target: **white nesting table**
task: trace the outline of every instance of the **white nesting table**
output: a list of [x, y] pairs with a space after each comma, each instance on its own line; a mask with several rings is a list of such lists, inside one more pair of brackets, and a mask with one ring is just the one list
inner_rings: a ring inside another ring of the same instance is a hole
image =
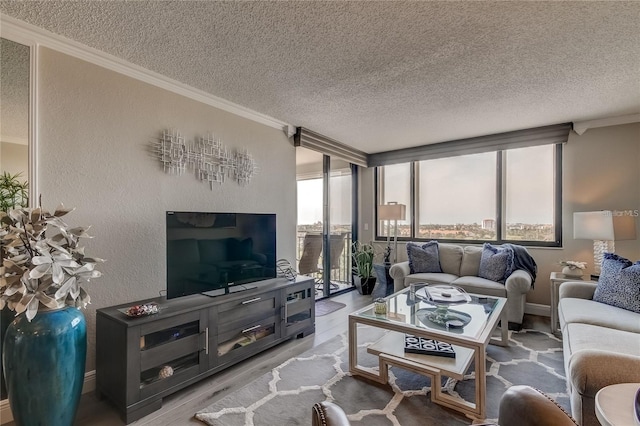
[[640, 383], [623, 383], [608, 386], [603, 388], [597, 392], [595, 399], [595, 410], [597, 418], [603, 426], [629, 426], [640, 425], [636, 418], [634, 410], [634, 402], [636, 393], [640, 387]]

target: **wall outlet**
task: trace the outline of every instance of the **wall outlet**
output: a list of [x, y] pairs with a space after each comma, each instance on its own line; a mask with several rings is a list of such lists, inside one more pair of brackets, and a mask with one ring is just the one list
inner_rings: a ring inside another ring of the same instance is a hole
[[368, 223], [364, 223], [363, 227], [365, 231], [368, 231], [369, 230], [369, 226]]

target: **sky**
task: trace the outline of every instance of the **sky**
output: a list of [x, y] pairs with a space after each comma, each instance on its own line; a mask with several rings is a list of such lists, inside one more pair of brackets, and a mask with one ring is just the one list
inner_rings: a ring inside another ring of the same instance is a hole
[[[420, 181], [429, 185], [418, 185], [420, 224], [463, 224], [481, 223], [483, 219], [495, 218], [496, 153], [485, 153], [419, 162]], [[553, 224], [553, 183], [554, 145], [544, 145], [537, 147], [506, 150], [506, 167], [504, 173], [506, 177], [506, 223]], [[298, 224], [311, 224], [322, 220], [322, 179], [298, 181]], [[399, 164], [385, 167], [385, 181], [384, 186], [385, 202], [394, 201], [409, 205], [409, 164]], [[350, 224], [350, 175], [331, 178], [332, 210], [332, 224]], [[408, 217], [406, 221], [398, 223], [409, 224]]]
[[[323, 190], [322, 179], [318, 178], [298, 181], [298, 225], [312, 224], [317, 222], [322, 221], [322, 216]], [[351, 175], [334, 176], [330, 178], [331, 212], [330, 222], [334, 225], [351, 225]]]

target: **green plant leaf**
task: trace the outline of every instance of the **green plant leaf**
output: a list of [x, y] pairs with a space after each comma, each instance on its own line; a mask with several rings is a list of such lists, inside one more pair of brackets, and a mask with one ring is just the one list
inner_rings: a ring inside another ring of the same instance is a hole
[[22, 208], [28, 206], [28, 181], [20, 182], [21, 173], [17, 173], [13, 175], [7, 172], [3, 172], [0, 176], [0, 210], [5, 212], [16, 209]]

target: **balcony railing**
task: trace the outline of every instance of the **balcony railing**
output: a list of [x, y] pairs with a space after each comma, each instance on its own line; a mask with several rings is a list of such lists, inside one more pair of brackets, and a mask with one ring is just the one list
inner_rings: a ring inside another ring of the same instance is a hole
[[[340, 232], [342, 233], [331, 234], [330, 245], [331, 256], [330, 287], [331, 293], [352, 286], [351, 269], [351, 245], [352, 241], [350, 232]], [[315, 232], [297, 231], [297, 270], [302, 274], [311, 276], [317, 279], [319, 283], [322, 283], [322, 273], [324, 261], [324, 253], [322, 249], [322, 235]]]

